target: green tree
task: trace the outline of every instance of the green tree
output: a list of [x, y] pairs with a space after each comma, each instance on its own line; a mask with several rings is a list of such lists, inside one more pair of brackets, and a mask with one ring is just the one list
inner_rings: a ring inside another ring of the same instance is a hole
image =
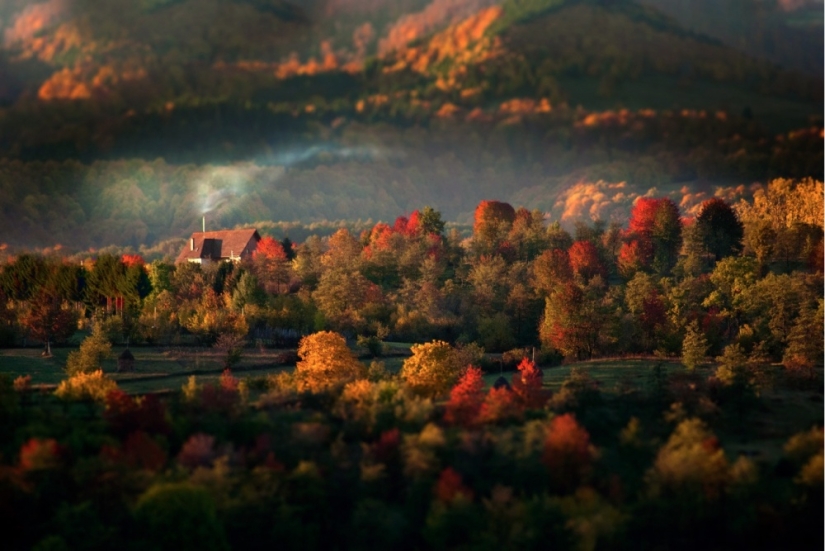
[[48, 277], [48, 270], [44, 259], [39, 256], [27, 254], [21, 254], [12, 262], [5, 265], [0, 273], [0, 285], [11, 300], [24, 301], [32, 297], [45, 282]]
[[45, 347], [47, 355], [51, 356], [51, 343], [64, 341], [71, 337], [77, 329], [77, 314], [69, 305], [64, 303], [60, 298], [41, 291], [38, 295], [31, 299], [27, 310], [20, 320], [21, 325], [25, 327], [33, 338], [43, 343]]
[[420, 232], [424, 235], [434, 234], [439, 236], [443, 236], [445, 224], [443, 220], [440, 212], [429, 206], [425, 206], [420, 212], [418, 218], [418, 227]]
[[265, 303], [266, 297], [263, 291], [258, 284], [258, 279], [250, 272], [244, 271], [231, 295], [231, 306], [236, 311], [243, 311], [247, 305], [260, 306]]
[[695, 320], [688, 325], [687, 330], [682, 346], [682, 363], [688, 370], [692, 371], [704, 362], [709, 348], [707, 340], [704, 334], [699, 327], [698, 322]]
[[736, 344], [732, 344], [725, 347], [723, 355], [716, 358], [718, 365], [716, 372], [716, 377], [721, 381], [727, 385], [746, 382], [747, 376], [747, 369], [748, 359], [740, 345]]
[[825, 318], [825, 312], [823, 300], [819, 298], [817, 308], [807, 307], [802, 309], [793, 326], [788, 337], [788, 345], [784, 353], [783, 361], [786, 365], [792, 362], [813, 367], [822, 365], [825, 352], [823, 345], [823, 318]]
[[738, 253], [742, 250], [743, 227], [737, 215], [730, 205], [718, 197], [707, 201], [702, 204], [698, 215], [695, 221], [698, 236], [705, 251], [718, 261], [725, 257]]
[[212, 499], [206, 489], [184, 482], [172, 483], [158, 483], [152, 486], [138, 499], [134, 512], [134, 517], [144, 536], [150, 541], [154, 548], [169, 551], [199, 550], [210, 551], [223, 551], [229, 549], [224, 530]]
[[104, 336], [102, 324], [98, 323], [94, 326], [92, 334], [85, 339], [80, 345], [79, 350], [70, 352], [66, 365], [66, 372], [71, 376], [80, 373], [89, 373], [101, 369], [101, 362], [111, 357], [111, 344]]

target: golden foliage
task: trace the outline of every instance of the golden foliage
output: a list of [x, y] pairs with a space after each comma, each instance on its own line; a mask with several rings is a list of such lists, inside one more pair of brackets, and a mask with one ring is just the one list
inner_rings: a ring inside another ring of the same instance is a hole
[[655, 496], [686, 492], [695, 492], [707, 499], [716, 499], [733, 483], [748, 483], [756, 478], [755, 468], [750, 464], [738, 461], [731, 467], [718, 441], [701, 420], [692, 417], [681, 422], [664, 446], [659, 450], [653, 467], [647, 476], [650, 489]]
[[328, 331], [322, 331], [303, 338], [299, 344], [298, 354], [301, 359], [296, 366], [296, 375], [298, 379], [298, 387], [300, 391], [322, 392], [347, 381], [365, 375], [365, 367], [354, 358], [346, 343], [344, 337], [336, 333]]
[[783, 178], [771, 180], [766, 189], [760, 189], [755, 192], [751, 204], [742, 199], [736, 207], [741, 220], [745, 223], [763, 221], [769, 221], [775, 231], [786, 229], [800, 223], [823, 227], [823, 203], [824, 199], [823, 182], [809, 178], [797, 181]]
[[55, 392], [58, 397], [68, 400], [92, 400], [100, 402], [104, 401], [108, 393], [118, 388], [116, 382], [105, 375], [102, 370], [99, 370], [89, 373], [80, 372], [61, 382]]
[[485, 36], [487, 30], [501, 15], [501, 7], [495, 6], [483, 10], [437, 34], [423, 45], [410, 47], [390, 55], [390, 63], [384, 70], [389, 73], [400, 71], [410, 70], [423, 74], [438, 73], [436, 85], [440, 90], [450, 90], [462, 88], [460, 81], [469, 66], [496, 57], [500, 52], [500, 42], [498, 38]]
[[468, 365], [477, 360], [479, 350], [475, 348], [471, 350], [465, 349], [455, 349], [445, 342], [436, 340], [429, 343], [411, 346], [412, 356], [404, 361], [400, 375], [415, 392], [425, 395], [432, 396], [444, 395], [451, 389]]

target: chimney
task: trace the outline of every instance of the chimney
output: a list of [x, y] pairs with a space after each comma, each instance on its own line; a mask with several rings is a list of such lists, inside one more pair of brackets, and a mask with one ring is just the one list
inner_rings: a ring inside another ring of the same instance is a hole
[[194, 251], [195, 247], [195, 240], [192, 236], [192, 238], [190, 238], [190, 251]]
[[202, 230], [205, 234], [205, 216], [203, 216], [202, 226]]

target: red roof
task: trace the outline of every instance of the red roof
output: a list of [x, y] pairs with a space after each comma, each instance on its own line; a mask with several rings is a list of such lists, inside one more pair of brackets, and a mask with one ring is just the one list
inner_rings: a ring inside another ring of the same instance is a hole
[[234, 230], [225, 230], [193, 233], [176, 260], [177, 263], [198, 259], [214, 261], [240, 257], [244, 258], [252, 254], [256, 248], [258, 242], [261, 238], [256, 229], [252, 228]]

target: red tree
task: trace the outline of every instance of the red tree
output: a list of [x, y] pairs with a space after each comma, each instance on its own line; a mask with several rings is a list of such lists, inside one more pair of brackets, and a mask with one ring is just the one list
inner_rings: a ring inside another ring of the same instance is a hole
[[527, 358], [524, 358], [517, 367], [518, 373], [514, 375], [512, 384], [513, 390], [519, 397], [527, 408], [534, 409], [543, 407], [546, 401], [547, 397], [542, 388], [543, 382], [543, 372], [537, 368], [536, 364]]
[[475, 210], [474, 223], [474, 243], [479, 253], [490, 253], [495, 251], [509, 232], [516, 217], [515, 209], [508, 203], [497, 201], [482, 201]]
[[255, 251], [253, 254], [253, 258], [257, 258], [264, 257], [270, 259], [286, 261], [287, 259], [287, 255], [281, 243], [270, 236], [265, 236], [258, 243]]
[[482, 405], [479, 414], [479, 421], [483, 423], [495, 423], [521, 419], [523, 415], [523, 409], [515, 393], [506, 387], [500, 388], [491, 388]]
[[551, 421], [545, 442], [543, 456], [543, 461], [550, 471], [551, 478], [558, 489], [568, 491], [575, 489], [589, 468], [592, 458], [589, 433], [577, 423], [574, 414], [565, 414], [556, 417]]
[[168, 433], [170, 429], [166, 416], [166, 409], [162, 402], [154, 395], [150, 394], [140, 398], [133, 397], [120, 390], [113, 390], [106, 397], [105, 403], [104, 418], [114, 433], [123, 436], [138, 431], [144, 431], [150, 433]]
[[135, 266], [143, 267], [146, 264], [142, 256], [136, 254], [134, 255], [124, 254], [121, 258], [122, 263], [128, 268]]
[[619, 271], [624, 278], [631, 279], [636, 272], [646, 269], [650, 264], [652, 256], [652, 249], [648, 241], [633, 239], [623, 243], [619, 251], [618, 264]]
[[288, 257], [286, 252], [280, 242], [271, 237], [267, 236], [260, 240], [253, 254], [253, 272], [266, 291], [272, 293], [280, 293], [282, 285], [287, 284], [289, 279], [288, 270]]
[[666, 273], [675, 265], [682, 242], [681, 234], [682, 226], [680, 219], [678, 206], [668, 198], [639, 198], [632, 209], [627, 234], [627, 240], [620, 252], [619, 265], [623, 275], [630, 278], [638, 270], [652, 268], [661, 273]]
[[450, 398], [446, 406], [445, 421], [449, 423], [465, 426], [470, 426], [476, 422], [484, 399], [484, 387], [483, 374], [481, 368], [470, 366], [450, 392]]
[[471, 501], [473, 497], [473, 491], [463, 484], [461, 475], [451, 467], [448, 467], [442, 471], [434, 488], [434, 493], [437, 499], [443, 503], [448, 504], [458, 497], [461, 496]]
[[570, 266], [574, 274], [582, 278], [586, 281], [598, 275], [605, 279], [607, 276], [607, 271], [598, 254], [598, 251], [593, 243], [589, 241], [575, 241], [569, 250]]

